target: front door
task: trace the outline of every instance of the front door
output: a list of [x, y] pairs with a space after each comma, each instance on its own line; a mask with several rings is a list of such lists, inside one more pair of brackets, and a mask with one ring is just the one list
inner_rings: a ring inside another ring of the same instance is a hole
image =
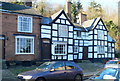
[[42, 53], [42, 57], [41, 55], [42, 59], [43, 60], [50, 60], [50, 56], [51, 52], [50, 47], [51, 47], [50, 40], [48, 39], [42, 39], [42, 51], [41, 49]]
[[87, 47], [83, 47], [83, 59], [88, 59], [88, 47], [86, 46]]

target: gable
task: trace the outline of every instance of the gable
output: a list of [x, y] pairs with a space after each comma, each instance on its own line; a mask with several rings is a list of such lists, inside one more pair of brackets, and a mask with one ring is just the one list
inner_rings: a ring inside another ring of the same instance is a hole
[[106, 31], [108, 31], [108, 30], [105, 25], [102, 19], [100, 19], [97, 23], [94, 29], [98, 29]]
[[[62, 11], [52, 16], [53, 17], [51, 18], [55, 18], [51, 20], [54, 20], [50, 23], [58, 23], [63, 24], [70, 25], [74, 26], [72, 22], [71, 22], [69, 18], [64, 11], [63, 9]], [[54, 17], [54, 16], [55, 16], [56, 17]]]

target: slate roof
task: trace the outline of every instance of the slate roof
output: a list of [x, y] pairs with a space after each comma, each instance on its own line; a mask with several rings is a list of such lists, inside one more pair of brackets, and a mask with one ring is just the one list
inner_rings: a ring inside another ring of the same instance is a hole
[[52, 15], [51, 16], [52, 21], [53, 20], [64, 10], [62, 9], [56, 13]]
[[99, 17], [91, 20], [84, 21], [82, 24], [82, 26], [88, 29], [89, 30], [90, 30], [94, 29], [98, 22], [101, 18]]
[[15, 4], [6, 2], [1, 2], [0, 0], [0, 4], [2, 4], [0, 7], [0, 9], [8, 10], [13, 11], [26, 9], [30, 9], [32, 7], [27, 7], [29, 6]]
[[0, 5], [1, 3], [0, 8], [1, 10], [2, 8], [2, 12], [12, 13], [15, 14], [13, 13], [18, 14], [22, 14], [26, 15], [37, 16], [42, 17], [42, 16], [38, 14], [39, 13], [35, 10], [36, 9], [28, 6], [15, 4], [6, 2], [1, 2], [0, 0]]
[[42, 17], [41, 23], [44, 24], [45, 24], [49, 25], [52, 21], [53, 20], [49, 17]]
[[88, 30], [81, 25], [74, 23], [75, 27], [74, 30], [77, 30], [85, 32]]
[[116, 42], [115, 39], [114, 41], [110, 35], [108, 35], [108, 41], [111, 42]]

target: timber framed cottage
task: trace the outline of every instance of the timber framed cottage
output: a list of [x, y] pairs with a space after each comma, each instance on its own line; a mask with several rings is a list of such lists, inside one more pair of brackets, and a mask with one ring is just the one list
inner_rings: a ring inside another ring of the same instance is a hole
[[[108, 35], [108, 31], [103, 21], [100, 17], [91, 20], [87, 20], [87, 15], [82, 13], [78, 14], [77, 19], [77, 23], [73, 23], [72, 21], [70, 8], [71, 2], [68, 1], [66, 7], [66, 14], [64, 10], [61, 10], [50, 17], [44, 17], [35, 13], [31, 13], [33, 12], [37, 12], [32, 8], [27, 6], [11, 4], [12, 3], [0, 2], [3, 7], [1, 10], [2, 15], [0, 16], [2, 19], [2, 32], [0, 32], [0, 42], [2, 46], [0, 49], [4, 51], [0, 54], [2, 55], [2, 59], [6, 59], [8, 61], [33, 61], [40, 60], [38, 61], [55, 60], [71, 60], [76, 61], [74, 60], [95, 59], [108, 59], [115, 58], [115, 41]], [[16, 7], [9, 7], [11, 6], [18, 6]]]

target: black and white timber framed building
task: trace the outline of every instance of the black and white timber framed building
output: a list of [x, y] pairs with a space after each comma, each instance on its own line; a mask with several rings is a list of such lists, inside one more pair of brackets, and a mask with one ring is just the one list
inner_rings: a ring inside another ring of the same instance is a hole
[[115, 49], [115, 41], [108, 35], [108, 31], [105, 25], [104, 24], [103, 20], [100, 18], [94, 18], [96, 19], [86, 21], [82, 23], [82, 25], [75, 24], [71, 22], [70, 18], [68, 17], [64, 11], [65, 10], [60, 10], [60, 11], [54, 14], [50, 17], [43, 17], [42, 19], [42, 23], [40, 28], [41, 28], [41, 49], [42, 50], [41, 55], [42, 59], [45, 60], [49, 59], [50, 60], [76, 60], [89, 59], [106, 58], [113, 58], [116, 56], [114, 55]]

